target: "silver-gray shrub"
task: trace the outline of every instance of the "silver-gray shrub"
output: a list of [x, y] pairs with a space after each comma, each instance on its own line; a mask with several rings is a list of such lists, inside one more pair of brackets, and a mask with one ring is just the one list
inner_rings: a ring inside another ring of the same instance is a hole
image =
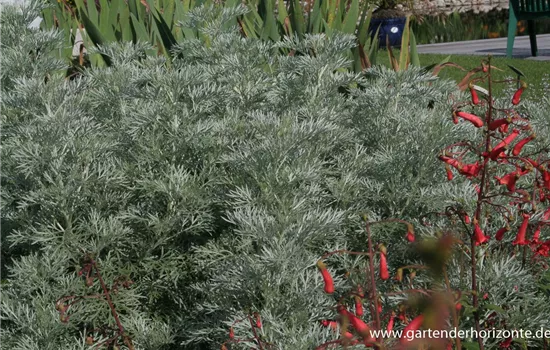
[[[146, 45], [123, 45], [100, 48], [114, 60], [110, 68], [88, 70], [73, 80], [64, 79], [65, 65], [50, 54], [61, 47], [59, 33], [28, 29], [26, 25], [37, 12], [31, 7], [21, 11], [5, 8], [2, 18], [2, 345], [8, 349], [85, 349], [84, 332], [94, 326], [112, 322], [106, 303], [84, 302], [75, 307], [68, 324], [60, 323], [54, 301], [65, 295], [83, 295], [89, 291], [77, 274], [83, 252], [93, 253], [108, 284], [120, 275], [129, 275], [135, 284], [113, 296], [123, 324], [139, 349], [217, 349], [227, 337], [228, 326], [249, 312], [258, 312], [263, 318], [262, 338], [280, 349], [310, 349], [334, 337], [317, 322], [333, 316], [333, 301], [322, 293], [321, 280], [313, 264], [324, 251], [341, 248], [366, 249], [359, 216], [414, 218], [425, 212], [440, 209], [454, 201], [470, 201], [471, 192], [460, 180], [449, 184], [435, 156], [444, 146], [463, 138], [469, 126], [451, 127], [448, 98], [456, 87], [416, 68], [399, 74], [379, 67], [360, 76], [345, 72], [345, 51], [354, 45], [351, 37], [310, 36], [300, 42], [290, 39], [276, 45], [242, 38], [229, 29], [216, 36], [209, 45], [190, 40], [177, 45], [171, 66], [162, 59], [145, 56]], [[402, 227], [376, 231], [375, 239], [407, 258]], [[236, 337], [251, 337], [246, 323], [235, 325]], [[294, 49], [296, 56], [277, 55], [279, 48]], [[341, 266], [354, 263], [350, 258], [334, 259]], [[336, 287], [344, 289], [345, 281], [336, 276]], [[544, 314], [540, 298], [533, 303]], [[486, 278], [497, 288], [493, 273]]]

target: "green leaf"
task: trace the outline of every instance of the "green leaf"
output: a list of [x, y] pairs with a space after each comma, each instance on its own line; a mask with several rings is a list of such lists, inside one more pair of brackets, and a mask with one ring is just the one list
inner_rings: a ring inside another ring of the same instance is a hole
[[408, 65], [410, 61], [409, 49], [410, 37], [410, 15], [407, 15], [406, 21], [402, 38], [400, 54], [399, 65], [399, 70], [402, 71], [406, 70]]
[[113, 26], [110, 21], [110, 3], [106, 0], [100, 0], [101, 11], [99, 15], [99, 29], [106, 41], [115, 43], [116, 39]]
[[370, 24], [372, 16], [372, 9], [368, 3], [366, 3], [364, 8], [362, 11], [360, 23], [358, 28], [358, 32], [357, 34], [359, 43], [364, 46], [366, 44], [368, 37]]
[[321, 5], [323, 2], [323, 0], [311, 0], [314, 1], [314, 2], [311, 13], [308, 17], [308, 32], [312, 34], [319, 34], [322, 28], [321, 25], [321, 16], [322, 18], [321, 9]]
[[128, 5], [130, 12], [131, 13], [139, 20], [140, 20], [140, 16], [138, 10], [137, 4], [137, 0], [128, 0]]
[[89, 20], [97, 27], [99, 27], [99, 15], [96, 6], [95, 1], [91, 0], [87, 0], [87, 11], [88, 9], [87, 15]]
[[111, 1], [110, 3], [109, 16], [109, 23], [115, 28], [119, 28], [118, 23], [118, 13], [119, 15], [121, 1]]
[[296, 34], [301, 38], [305, 33], [305, 20], [303, 14], [303, 10], [299, 0], [290, 0], [290, 21], [293, 29]]
[[134, 14], [130, 13], [131, 20], [131, 24], [135, 33], [135, 42], [139, 41], [144, 42], [150, 42], [150, 35], [147, 31], [144, 25], [136, 18]]
[[[81, 12], [81, 15], [84, 27], [86, 29], [86, 33], [95, 46], [100, 46], [104, 45], [105, 41], [99, 30], [90, 20], [84, 12]], [[112, 62], [111, 58], [107, 55], [101, 53], [101, 56], [107, 66], [111, 66]]]
[[124, 6], [121, 12], [120, 19], [120, 27], [122, 35], [122, 40], [127, 42], [131, 41], [135, 42], [137, 40], [136, 38], [136, 34], [132, 25], [130, 21], [130, 14], [131, 14], [130, 10], [128, 6]]
[[[357, 24], [359, 17], [359, 4], [358, 0], [352, 0], [351, 6], [350, 7], [345, 17], [342, 27], [342, 32], [349, 34], [355, 35], [356, 27], [357, 29]], [[342, 2], [345, 3], [345, 1]]]
[[520, 71], [520, 70], [513, 66], [508, 64], [507, 66], [515, 73], [516, 73], [516, 75], [523, 77], [525, 77], [524, 73]]
[[152, 9], [154, 12], [153, 17], [160, 36], [166, 53], [170, 57], [172, 57], [171, 49], [178, 43], [175, 38], [157, 9]]
[[417, 45], [415, 36], [411, 28], [410, 35], [410, 47], [411, 65], [415, 66], [420, 67], [420, 62], [419, 55], [417, 49]]

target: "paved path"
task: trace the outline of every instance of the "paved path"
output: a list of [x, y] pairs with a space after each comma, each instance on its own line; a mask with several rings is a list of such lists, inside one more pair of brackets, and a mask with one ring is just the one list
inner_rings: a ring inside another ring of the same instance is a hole
[[[418, 45], [418, 53], [425, 53], [450, 54], [481, 55], [486, 55], [491, 54], [494, 56], [506, 56], [506, 50], [507, 38], [498, 38], [496, 39], [488, 39], [468, 41], [434, 44]], [[538, 57], [531, 57], [529, 37], [525, 36], [516, 37], [515, 40], [513, 55], [514, 58], [524, 58], [532, 60], [550, 61], [550, 34], [542, 34], [537, 35], [538, 53]]]

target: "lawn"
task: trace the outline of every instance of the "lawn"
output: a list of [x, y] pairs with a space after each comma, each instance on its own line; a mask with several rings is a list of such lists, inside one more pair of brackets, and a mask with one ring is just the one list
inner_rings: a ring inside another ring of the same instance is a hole
[[[509, 59], [502, 57], [493, 57], [493, 66], [502, 69], [502, 71], [496, 71], [494, 75], [497, 80], [515, 77], [515, 73], [507, 65], [515, 67], [525, 75], [524, 80], [528, 83], [529, 87], [526, 91], [524, 96], [529, 99], [534, 100], [539, 100], [542, 96], [550, 94], [550, 61], [539, 61], [523, 59]], [[480, 64], [484, 56], [462, 55], [451, 55], [449, 61], [457, 64], [467, 69], [470, 69]], [[439, 54], [420, 54], [420, 62], [422, 66], [428, 66], [442, 62], [449, 55]], [[444, 69], [440, 72], [439, 76], [443, 78], [447, 78], [460, 81], [466, 73], [457, 68], [449, 67]], [[385, 65], [389, 65], [388, 52], [382, 49], [379, 53], [377, 62]], [[497, 96], [502, 94], [507, 89], [513, 89], [506, 84], [495, 84], [494, 89]]]

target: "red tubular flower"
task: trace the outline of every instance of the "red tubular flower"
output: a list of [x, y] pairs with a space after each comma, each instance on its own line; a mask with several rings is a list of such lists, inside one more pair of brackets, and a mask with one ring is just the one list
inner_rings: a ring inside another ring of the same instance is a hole
[[512, 153], [513, 156], [518, 156], [520, 153], [522, 149], [528, 142], [532, 141], [535, 137], [535, 135], [531, 135], [531, 136], [525, 138], [518, 142], [514, 147]]
[[512, 343], [513, 339], [514, 338], [510, 337], [500, 343], [499, 347], [505, 349], [511, 348], [510, 347]]
[[494, 161], [499, 157], [503, 156], [502, 152], [503, 152], [510, 143], [519, 135], [520, 131], [521, 130], [515, 129], [514, 129], [511, 134], [510, 134], [502, 141], [495, 146], [492, 150], [489, 155], [489, 158]]
[[548, 170], [544, 170], [543, 172], [542, 170], [542, 175], [544, 187], [550, 190], [550, 172]]
[[479, 98], [475, 89], [474, 88], [473, 84], [470, 83], [469, 87], [471, 95], [472, 102], [474, 105], [478, 105], [479, 103]]
[[448, 164], [451, 166], [455, 167], [455, 168], [459, 166], [459, 162], [455, 159], [447, 156], [441, 155], [440, 154], [439, 159]]
[[381, 251], [380, 254], [380, 277], [382, 280], [386, 280], [389, 279], [390, 276], [388, 271], [387, 262], [386, 253], [385, 253]]
[[447, 164], [445, 167], [447, 177], [448, 181], [451, 181], [453, 178], [453, 174], [451, 169], [449, 165]]
[[351, 332], [347, 331], [343, 334], [344, 339], [345, 338], [348, 339], [348, 340], [353, 338], [353, 334]]
[[232, 326], [229, 331], [229, 339], [234, 339], [234, 330]]
[[336, 330], [338, 326], [338, 323], [336, 321], [330, 320], [322, 320], [321, 323], [324, 327], [329, 327], [334, 330]]
[[550, 218], [550, 208], [548, 208], [543, 214], [543, 220], [549, 220]]
[[520, 227], [517, 235], [515, 239], [512, 244], [515, 245], [524, 245], [528, 244], [528, 241], [526, 241], [526, 233], [529, 222], [530, 216], [529, 214], [524, 213], [522, 214], [523, 220], [523, 221]]
[[401, 344], [404, 344], [408, 342], [414, 340], [411, 338], [409, 338], [409, 336], [412, 332], [413, 334], [421, 327], [424, 320], [424, 316], [423, 315], [419, 315], [410, 322], [403, 330], [403, 332], [400, 340]]
[[479, 128], [483, 126], [484, 124], [482, 120], [477, 116], [473, 114], [461, 111], [455, 113], [459, 117], [472, 123], [475, 127]]
[[334, 283], [332, 278], [324, 263], [320, 260], [317, 263], [317, 267], [318, 267], [322, 275], [324, 282], [324, 291], [328, 294], [332, 294], [334, 291]]
[[500, 127], [504, 125], [508, 125], [513, 120], [509, 117], [506, 118], [496, 119], [489, 124], [489, 130], [493, 131]]
[[470, 224], [471, 222], [471, 221], [470, 217], [466, 214], [464, 216], [464, 221], [466, 224]]
[[535, 255], [537, 256], [539, 255], [545, 257], [550, 257], [550, 240], [547, 240], [539, 245], [535, 251]]
[[490, 238], [484, 234], [476, 220], [474, 218], [474, 237], [475, 245], [478, 246], [485, 243], [489, 241]]
[[360, 297], [359, 296], [355, 296], [355, 312], [356, 316], [362, 316], [364, 313], [362, 301]]
[[512, 100], [512, 104], [515, 105], [519, 104], [520, 102], [521, 96], [526, 88], [527, 86], [527, 84], [523, 82], [520, 88], [514, 93]]
[[507, 134], [509, 130], [509, 124], [504, 124], [499, 127], [499, 131], [503, 134]]
[[407, 228], [408, 228], [406, 236], [406, 239], [410, 242], [414, 242], [415, 240], [414, 228], [412, 224], [407, 224]]
[[356, 316], [348, 311], [343, 307], [339, 307], [339, 312], [340, 314], [348, 319], [351, 325], [365, 340], [367, 339], [371, 340], [370, 329], [366, 323]]
[[513, 192], [515, 191], [516, 187], [516, 183], [519, 178], [519, 176], [517, 173], [512, 176], [510, 180], [506, 186], [507, 186], [508, 191]]
[[497, 231], [495, 237], [497, 241], [499, 241], [503, 239], [505, 233], [509, 231], [509, 227], [507, 226], [502, 228]]
[[516, 182], [519, 177], [517, 170], [508, 174], [507, 174], [500, 178], [495, 176], [495, 179], [498, 181], [500, 185], [506, 185], [508, 190], [511, 192], [515, 192], [515, 186]]
[[480, 162], [476, 162], [476, 163], [459, 166], [459, 172], [469, 178], [474, 177], [476, 177], [479, 173], [482, 167], [479, 163]]
[[490, 152], [488, 156], [491, 160], [495, 161], [499, 158], [505, 157], [506, 155], [504, 151], [505, 151], [505, 148], [503, 147], [499, 147], [501, 148], [495, 148]]
[[394, 324], [395, 315], [392, 312], [392, 316], [391, 314], [389, 321], [387, 325], [387, 331], [390, 332], [393, 330]]
[[261, 318], [259, 314], [256, 314], [256, 327], [261, 329], [262, 327], [262, 323]]

